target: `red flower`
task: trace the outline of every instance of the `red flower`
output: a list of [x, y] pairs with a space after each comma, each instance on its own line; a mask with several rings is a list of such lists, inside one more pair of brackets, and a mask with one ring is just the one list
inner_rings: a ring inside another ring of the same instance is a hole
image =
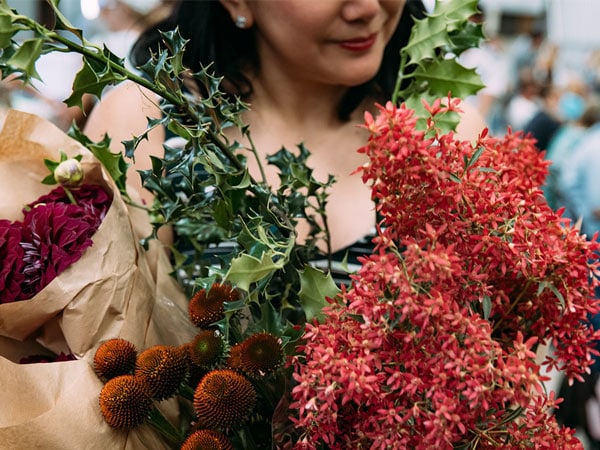
[[0, 303], [6, 303], [18, 300], [21, 292], [21, 284], [24, 280], [24, 276], [22, 272], [24, 263], [23, 260], [24, 250], [19, 244], [22, 239], [22, 227], [20, 223], [16, 223], [6, 220], [0, 220]]
[[57, 188], [24, 208], [24, 217], [22, 222], [0, 221], [0, 273], [1, 277], [0, 288], [4, 284], [0, 298], [1, 303], [31, 298], [47, 285], [59, 274], [80, 258], [85, 250], [92, 245], [92, 237], [100, 225], [111, 203], [111, 197], [99, 186], [86, 185], [72, 191], [78, 204], [71, 204], [62, 187]]
[[22, 299], [30, 298], [46, 286], [59, 274], [80, 258], [84, 251], [93, 244], [91, 238], [101, 223], [100, 219], [92, 214], [92, 209], [71, 204], [56, 203], [35, 206], [25, 217], [23, 223], [23, 241], [21, 245], [25, 250], [24, 259], [25, 263], [24, 272], [26, 278], [22, 285]]
[[62, 352], [58, 356], [38, 355], [31, 355], [27, 357], [24, 357], [19, 360], [19, 364], [47, 363], [59, 362], [76, 360], [75, 356], [71, 354], [66, 354]]
[[555, 400], [545, 393], [534, 350], [537, 344], [553, 344], [556, 353], [544, 364], [557, 366], [575, 378], [590, 366], [596, 336], [586, 318], [600, 309], [593, 295], [599, 266], [594, 261], [599, 243], [587, 240], [547, 206], [539, 188], [544, 179], [547, 165], [531, 140], [511, 133], [500, 140], [483, 135], [475, 145], [455, 140], [453, 133], [441, 135], [435, 130], [435, 116], [446, 109], [438, 103], [429, 109], [432, 115], [427, 131], [418, 131], [412, 110], [387, 104], [376, 118], [366, 116], [366, 126], [373, 135], [362, 150], [371, 160], [361, 169], [383, 220], [377, 236], [375, 253], [361, 260], [362, 264], [351, 285], [325, 313], [325, 321], [306, 325], [301, 354], [296, 357], [292, 409], [298, 412], [293, 420], [304, 433], [296, 448], [382, 448], [451, 449], [458, 447], [511, 448], [552, 443], [549, 448], [581, 448], [571, 430], [560, 428], [548, 413]]
[[[95, 211], [93, 215], [99, 217], [102, 221], [111, 204], [112, 200], [110, 196], [104, 189], [97, 185], [82, 185], [77, 188], [71, 188], [70, 191], [76, 200], [77, 205], [85, 209], [92, 207]], [[48, 193], [40, 197], [34, 202], [30, 204], [25, 208], [24, 213], [39, 204], [60, 203], [70, 204], [70, 200], [65, 193], [63, 186], [59, 186]]]

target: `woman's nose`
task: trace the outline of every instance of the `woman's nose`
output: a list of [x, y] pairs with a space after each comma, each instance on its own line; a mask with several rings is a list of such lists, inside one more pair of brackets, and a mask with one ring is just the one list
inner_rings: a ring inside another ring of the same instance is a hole
[[351, 22], [354, 21], [366, 21], [370, 20], [377, 15], [380, 10], [380, 0], [347, 0], [343, 6], [342, 15], [344, 19]]

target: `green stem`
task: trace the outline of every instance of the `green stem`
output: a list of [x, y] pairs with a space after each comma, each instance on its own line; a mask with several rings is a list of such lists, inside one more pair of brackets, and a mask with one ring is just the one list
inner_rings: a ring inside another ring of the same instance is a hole
[[397, 104], [400, 92], [400, 87], [402, 82], [405, 78], [404, 71], [406, 64], [407, 56], [403, 53], [401, 53], [401, 59], [397, 76], [394, 88], [391, 99], [393, 104]]
[[71, 204], [77, 205], [77, 202], [69, 188], [63, 186], [63, 190], [68, 198]]
[[327, 259], [328, 268], [331, 272], [332, 266], [332, 252], [331, 237], [331, 233], [328, 222], [328, 218], [326, 210], [327, 200], [318, 196], [317, 200], [319, 209], [319, 214], [321, 215], [321, 219], [323, 223], [323, 229], [325, 236], [324, 240], [326, 245]]
[[169, 445], [172, 448], [179, 449], [184, 440], [184, 436], [171, 424], [157, 408], [152, 408], [149, 413], [147, 423], [154, 428]]
[[254, 143], [249, 132], [247, 134], [247, 138], [249, 142], [251, 151], [259, 168], [259, 169], [263, 183], [267, 184], [267, 180], [263, 165], [261, 161]]
[[184, 398], [190, 401], [194, 401], [194, 393], [195, 393], [194, 389], [187, 384], [183, 384], [179, 392], [179, 396], [180, 395]]
[[508, 310], [504, 312], [503, 316], [495, 323], [492, 329], [492, 333], [498, 330], [499, 326], [502, 322], [504, 318], [508, 316], [514, 309], [528, 291], [531, 284], [531, 280], [527, 280], [525, 287], [521, 291], [517, 297], [510, 306]]

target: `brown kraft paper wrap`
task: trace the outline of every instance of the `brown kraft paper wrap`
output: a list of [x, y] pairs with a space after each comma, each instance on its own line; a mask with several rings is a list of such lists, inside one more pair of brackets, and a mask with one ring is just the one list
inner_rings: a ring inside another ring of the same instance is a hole
[[[111, 207], [93, 238], [93, 244], [80, 259], [62, 273], [32, 299], [0, 305], [0, 449], [20, 450], [43, 449], [161, 449], [166, 448], [149, 426], [144, 425], [129, 433], [110, 429], [100, 414], [97, 397], [103, 385], [91, 367], [95, 350], [104, 340], [116, 337], [128, 339], [140, 350], [156, 344], [177, 345], [190, 341], [196, 332], [187, 317], [185, 297], [169, 274], [172, 269], [163, 248], [157, 242], [146, 252], [138, 242], [150, 228], [146, 212], [125, 203], [112, 179], [90, 152], [46, 120], [33, 115], [10, 110], [4, 119], [0, 132], [0, 219], [21, 220], [21, 208], [54, 188], [39, 182], [48, 174], [43, 159], [59, 160], [61, 151], [70, 156], [83, 155], [82, 163], [85, 170], [85, 183], [102, 185], [113, 197]], [[73, 353], [78, 361], [19, 365], [14, 362], [32, 352]]]

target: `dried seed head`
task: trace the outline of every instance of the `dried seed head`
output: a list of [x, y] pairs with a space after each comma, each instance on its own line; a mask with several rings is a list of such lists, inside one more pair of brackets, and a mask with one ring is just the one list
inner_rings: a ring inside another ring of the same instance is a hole
[[135, 346], [130, 342], [121, 338], [114, 338], [106, 341], [101, 344], [96, 351], [94, 358], [94, 367], [97, 373], [101, 378], [110, 379], [120, 375], [131, 374], [135, 368], [137, 353]]
[[263, 332], [254, 334], [238, 345], [236, 349], [232, 349], [229, 361], [230, 367], [240, 370], [249, 377], [258, 378], [270, 375], [277, 370], [282, 367], [285, 354], [282, 345], [281, 339], [270, 333]]
[[256, 392], [251, 382], [244, 376], [232, 370], [224, 369], [212, 371], [205, 375], [196, 388], [193, 402], [199, 426], [214, 429], [228, 429], [243, 422], [253, 409], [256, 399]]
[[193, 363], [198, 366], [209, 369], [214, 367], [222, 358], [226, 348], [225, 343], [220, 334], [212, 330], [201, 330], [194, 338], [190, 346], [190, 356]]
[[230, 348], [228, 359], [227, 357], [226, 365], [227, 367], [235, 370], [242, 371], [241, 352], [242, 354], [242, 344], [237, 344]]
[[152, 400], [142, 381], [132, 375], [122, 375], [111, 379], [105, 384], [99, 395], [99, 401], [101, 412], [105, 420], [111, 427], [119, 429], [130, 429], [145, 422], [152, 404]]
[[192, 342], [180, 346], [180, 349], [183, 353], [185, 355], [188, 366], [188, 371], [187, 384], [194, 389], [202, 378], [207, 373], [213, 369], [204, 368], [194, 363], [191, 356], [192, 350]]
[[239, 299], [239, 292], [229, 285], [223, 284], [214, 284], [208, 292], [204, 289], [197, 292], [190, 301], [188, 311], [190, 319], [194, 325], [200, 328], [207, 328], [212, 324], [220, 320], [224, 317], [224, 303], [234, 301]]
[[145, 350], [138, 355], [136, 366], [135, 373], [146, 385], [152, 397], [158, 400], [163, 400], [174, 395], [185, 380], [187, 374], [188, 364], [185, 353], [182, 349], [175, 347], [156, 345]]
[[234, 448], [228, 438], [218, 431], [205, 429], [196, 431], [190, 435], [182, 445], [181, 450], [233, 450]]

